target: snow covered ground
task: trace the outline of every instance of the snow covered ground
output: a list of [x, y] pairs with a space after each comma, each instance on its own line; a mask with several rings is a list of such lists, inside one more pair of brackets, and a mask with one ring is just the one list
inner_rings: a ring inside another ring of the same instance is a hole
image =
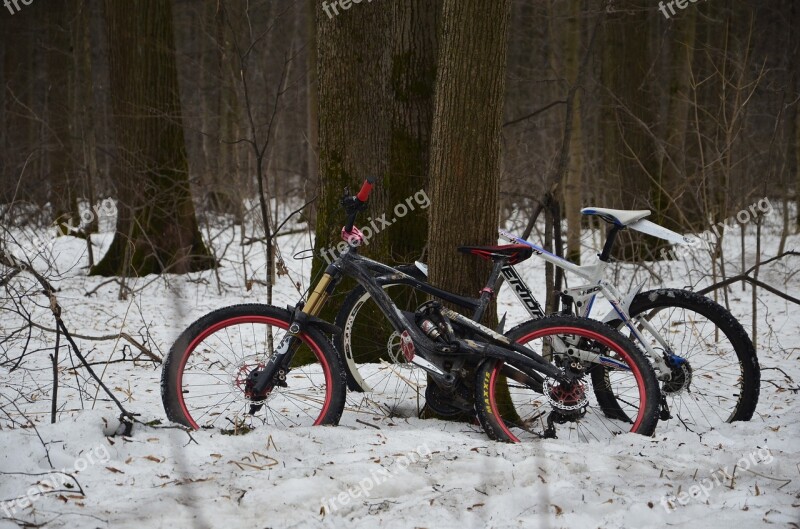
[[[675, 428], [660, 428], [652, 438], [628, 434], [609, 443], [545, 440], [523, 446], [492, 443], [476, 426], [410, 418], [384, 418], [345, 411], [341, 426], [261, 431], [234, 437], [207, 430], [189, 434], [177, 429], [137, 425], [130, 437], [106, 437], [115, 429], [117, 413], [108, 399], [92, 400], [96, 386], [86, 382], [82, 406], [68, 355], [62, 351], [59, 421], [50, 425], [50, 351], [42, 350], [25, 358], [21, 369], [0, 368], [0, 440], [0, 528], [23, 526], [60, 527], [377, 527], [660, 527], [693, 525], [706, 528], [800, 527], [800, 410], [796, 388], [800, 385], [800, 323], [796, 307], [762, 290], [758, 305], [758, 349], [762, 370], [761, 399], [752, 422], [728, 424], [701, 436]], [[61, 237], [52, 246], [57, 269], [50, 269], [68, 329], [83, 335], [129, 333], [161, 356], [184, 327], [209, 310], [236, 303], [264, 301], [264, 288], [258, 284], [246, 289], [240, 248], [230, 228], [215, 239], [217, 249], [232, 240], [218, 278], [211, 272], [186, 277], [144, 278], [129, 285], [136, 293], [118, 301], [119, 285], [85, 275], [85, 241]], [[145, 422], [165, 419], [160, 399], [160, 367], [146, 360], [95, 366], [115, 394]], [[293, 304], [308, 282], [310, 262], [292, 256], [311, 245], [307, 235], [281, 238], [280, 248], [290, 274], [281, 277], [275, 293], [275, 305]], [[709, 285], [707, 257], [696, 256], [658, 267], [666, 286]], [[761, 269], [760, 279], [797, 297], [800, 259], [792, 257]], [[77, 341], [93, 362], [129, 359], [134, 352], [124, 342]], [[731, 308], [747, 329], [751, 328], [751, 290], [736, 285], [730, 289]], [[531, 259], [518, 267], [541, 299], [542, 262]], [[776, 213], [764, 231], [762, 256], [775, 256], [779, 239]], [[257, 246], [249, 246], [248, 277], [264, 277], [263, 256]], [[509, 324], [525, 316], [505, 290], [500, 296], [499, 311], [509, 313]], [[729, 275], [733, 275], [740, 260], [738, 233], [726, 247]], [[43, 298], [37, 307], [25, 304], [43, 326], [53, 326]], [[747, 237], [746, 266], [755, 263], [753, 229]], [[7, 337], [15, 322], [3, 312], [0, 335]], [[52, 347], [53, 334], [33, 335], [38, 347]], [[589, 247], [599, 236], [586, 231], [587, 259], [596, 252]], [[36, 429], [19, 427], [23, 412], [35, 422]], [[95, 237], [103, 252], [110, 242], [110, 233]], [[631, 269], [622, 267], [618, 276], [626, 285], [631, 279]], [[800, 248], [800, 236], [790, 236], [786, 249]], [[17, 277], [14, 289], [31, 285], [25, 277]]]

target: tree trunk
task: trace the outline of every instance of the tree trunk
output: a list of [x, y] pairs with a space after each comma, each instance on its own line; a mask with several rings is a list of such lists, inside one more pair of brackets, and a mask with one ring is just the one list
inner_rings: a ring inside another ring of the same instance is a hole
[[414, 208], [401, 220], [402, 226], [389, 232], [383, 238], [389, 243], [384, 256], [392, 263], [407, 263], [420, 258], [427, 239], [427, 210], [423, 208], [428, 179], [428, 169], [436, 76], [437, 46], [437, 27], [441, 9], [441, 0], [405, 0], [393, 3], [393, 36], [390, 86], [391, 106], [390, 155], [388, 172], [382, 187], [384, 209], [388, 211], [412, 196], [423, 200], [412, 202]]
[[[94, 182], [98, 175], [97, 145], [96, 136], [96, 117], [92, 79], [93, 74], [91, 50], [90, 19], [90, 5], [88, 0], [83, 0], [80, 5], [76, 29], [74, 36], [74, 52], [76, 59], [76, 69], [79, 77], [75, 80], [78, 105], [74, 107], [80, 110], [77, 120], [82, 140], [81, 148], [77, 149], [83, 159], [86, 196], [90, 209], [95, 205], [96, 198]], [[92, 250], [89, 234], [98, 232], [98, 222], [97, 215], [93, 215], [90, 223], [84, 227], [88, 240], [88, 250], [90, 254], [90, 267], [93, 263]]]
[[70, 4], [65, 2], [56, 2], [46, 13], [46, 33], [45, 55], [47, 74], [46, 96], [48, 123], [46, 138], [49, 166], [48, 180], [50, 183], [48, 199], [53, 209], [54, 221], [58, 226], [60, 234], [67, 234], [70, 227], [78, 228], [80, 224], [77, 208], [76, 166], [72, 150], [73, 131], [71, 122], [74, 84], [73, 79], [73, 63], [71, 34], [68, 24], [73, 15]]
[[430, 275], [432, 282], [450, 291], [475, 296], [485, 284], [489, 268], [487, 263], [472, 256], [455, 253], [453, 248], [460, 244], [495, 244], [497, 240], [501, 118], [502, 117], [511, 0], [444, 0], [442, 25], [429, 172], [431, 203], [429, 226]]
[[[619, 193], [612, 194], [612, 207], [627, 209], [645, 208], [649, 206], [647, 198], [651, 188], [650, 184], [657, 175], [656, 147], [647, 128], [653, 124], [653, 106], [650, 95], [648, 73], [651, 68], [648, 50], [648, 10], [640, 4], [638, 9], [618, 10], [608, 13], [605, 22], [605, 42], [602, 77], [606, 92], [605, 111], [603, 131], [605, 145], [604, 154], [604, 169], [606, 185], [611, 189], [620, 189]], [[616, 253], [626, 260], [641, 259], [646, 256], [646, 246], [637, 238], [620, 237]]]
[[[663, 156], [660, 156], [660, 168], [657, 181], [653, 184], [652, 197], [655, 216], [654, 221], [673, 229], [683, 230], [704, 228], [706, 221], [701, 208], [698, 208], [696, 199], [682, 200], [683, 194], [697, 195], [702, 182], [698, 182], [696, 175], [687, 175], [686, 164], [686, 137], [688, 129], [691, 91], [690, 85], [695, 44], [696, 9], [688, 9], [681, 18], [680, 24], [675, 25], [675, 34], [671, 37], [672, 57], [672, 67], [670, 71], [669, 101], [664, 138], [665, 147]], [[695, 215], [690, 215], [689, 211], [694, 211]]]
[[[315, 194], [320, 185], [319, 176], [318, 151], [319, 147], [319, 104], [317, 70], [317, 31], [315, 13], [317, 6], [317, 0], [307, 0], [307, 8], [310, 12], [307, 16], [309, 27], [309, 48], [307, 52], [307, 156], [306, 194], [305, 201], [310, 200]], [[315, 216], [308, 221], [315, 222]]]
[[241, 224], [244, 230], [244, 201], [252, 196], [249, 192], [249, 175], [239, 169], [238, 163], [240, 152], [247, 149], [233, 141], [242, 136], [239, 132], [240, 109], [236, 85], [240, 81], [236, 69], [236, 52], [233, 42], [231, 23], [225, 18], [232, 16], [241, 5], [236, 3], [217, 10], [215, 17], [215, 32], [218, 49], [216, 51], [218, 69], [216, 74], [221, 81], [218, 93], [219, 100], [217, 106], [219, 110], [219, 158], [211, 198], [211, 207], [221, 212], [234, 214], [237, 223]]
[[[6, 193], [2, 189], [9, 186], [10, 179], [9, 170], [10, 160], [8, 160], [8, 156], [10, 148], [7, 106], [7, 94], [6, 59], [7, 53], [6, 46], [7, 38], [0, 38], [0, 150], [6, 154], [0, 158], [0, 201], [6, 202]], [[0, 35], [6, 35], [8, 30], [7, 27], [7, 18], [0, 18]], [[0, 222], [5, 215], [5, 210], [0, 215]]]
[[[569, 162], [563, 189], [563, 203], [568, 226], [567, 235], [567, 249], [566, 256], [569, 260], [579, 264], [581, 252], [580, 242], [581, 228], [582, 186], [583, 156], [581, 117], [581, 98], [582, 90], [578, 89], [575, 93], [573, 101], [572, 118], [569, 155]], [[581, 21], [582, 17], [581, 0], [570, 0], [570, 12], [567, 21], [566, 39], [565, 48], [567, 81], [571, 86], [578, 82], [579, 64], [581, 60], [581, 44], [583, 32]]]
[[[795, 156], [794, 164], [795, 176], [795, 184], [794, 197], [796, 220], [796, 231], [800, 234], [800, 103], [797, 102], [797, 98], [800, 97], [800, 37], [795, 30], [791, 40], [793, 44], [790, 48], [792, 55], [789, 63], [793, 65], [792, 86], [795, 102], [793, 106], [793, 114], [791, 114], [794, 124], [793, 129], [795, 136], [788, 139], [788, 143], [793, 143], [793, 149]], [[800, 23], [800, 5], [796, 2], [791, 2], [790, 13], [790, 22], [793, 28], [797, 28]]]
[[190, 193], [187, 158], [182, 125], [177, 77], [171, 7], [167, 0], [144, 0], [137, 3], [108, 0], [105, 4], [108, 32], [112, 106], [114, 114], [114, 128], [122, 172], [117, 182], [118, 202], [117, 231], [108, 252], [92, 270], [91, 274], [137, 276], [162, 272], [182, 273], [210, 268], [213, 261], [201, 238]]
[[[317, 40], [319, 116], [319, 157], [320, 191], [318, 199], [315, 250], [315, 272], [325, 266], [324, 256], [331, 258], [330, 249], [334, 249], [341, 240], [339, 234], [344, 223], [344, 216], [340, 203], [343, 189], [349, 186], [354, 194], [367, 176], [383, 177], [387, 172], [389, 155], [388, 144], [389, 124], [387, 78], [389, 64], [387, 52], [391, 10], [377, 3], [363, 3], [357, 6], [358, 12], [340, 12], [338, 16], [329, 17], [318, 3], [317, 16]], [[385, 211], [379, 211], [379, 193], [367, 212], [360, 217], [361, 225], [367, 225], [370, 215], [378, 217]], [[377, 238], [373, 238], [363, 252], [372, 256]]]

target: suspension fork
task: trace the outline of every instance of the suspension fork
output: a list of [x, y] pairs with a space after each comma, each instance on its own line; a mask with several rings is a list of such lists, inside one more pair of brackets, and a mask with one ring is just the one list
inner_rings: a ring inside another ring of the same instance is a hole
[[[663, 349], [664, 353], [663, 355], [658, 354], [638, 329], [636, 329], [637, 338], [641, 346], [652, 360], [658, 376], [659, 380], [670, 380], [672, 371], [670, 364], [679, 365], [686, 360], [675, 354], [671, 346], [651, 324], [647, 318], [642, 314], [630, 319], [628, 323], [628, 327], [635, 327], [639, 325], [650, 333]], [[637, 336], [642, 336], [641, 340]]]
[[318, 316], [327, 301], [328, 298], [338, 284], [341, 279], [341, 272], [334, 265], [329, 265], [325, 272], [312, 291], [306, 304], [302, 307], [301, 312], [310, 316]]
[[253, 387], [254, 395], [260, 395], [275, 385], [275, 378], [283, 382], [289, 366], [301, 342], [299, 337], [308, 322], [315, 319], [322, 310], [327, 300], [341, 280], [342, 274], [338, 267], [331, 264], [317, 283], [309, 296], [308, 300], [304, 305], [302, 302], [295, 306], [290, 325], [286, 333], [263, 369], [257, 372]]

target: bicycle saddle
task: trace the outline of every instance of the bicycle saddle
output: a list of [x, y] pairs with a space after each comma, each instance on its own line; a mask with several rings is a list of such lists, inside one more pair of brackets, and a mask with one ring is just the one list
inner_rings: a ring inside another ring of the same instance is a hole
[[651, 210], [623, 210], [603, 208], [593, 207], [582, 208], [581, 213], [585, 215], [596, 215], [605, 221], [621, 227], [629, 225], [650, 215]]
[[458, 247], [458, 252], [466, 253], [478, 256], [483, 259], [496, 261], [502, 259], [507, 259], [508, 264], [516, 264], [525, 260], [532, 256], [533, 250], [530, 246], [519, 244], [507, 244], [509, 245], [487, 246], [462, 246]]

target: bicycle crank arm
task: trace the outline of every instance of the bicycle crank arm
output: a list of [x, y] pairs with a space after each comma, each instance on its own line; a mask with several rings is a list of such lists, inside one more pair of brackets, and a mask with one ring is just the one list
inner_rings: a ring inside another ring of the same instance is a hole
[[424, 358], [423, 358], [418, 354], [413, 357], [411, 363], [421, 368], [427, 372], [441, 377], [446, 377], [449, 375], [440, 369], [435, 365]]

